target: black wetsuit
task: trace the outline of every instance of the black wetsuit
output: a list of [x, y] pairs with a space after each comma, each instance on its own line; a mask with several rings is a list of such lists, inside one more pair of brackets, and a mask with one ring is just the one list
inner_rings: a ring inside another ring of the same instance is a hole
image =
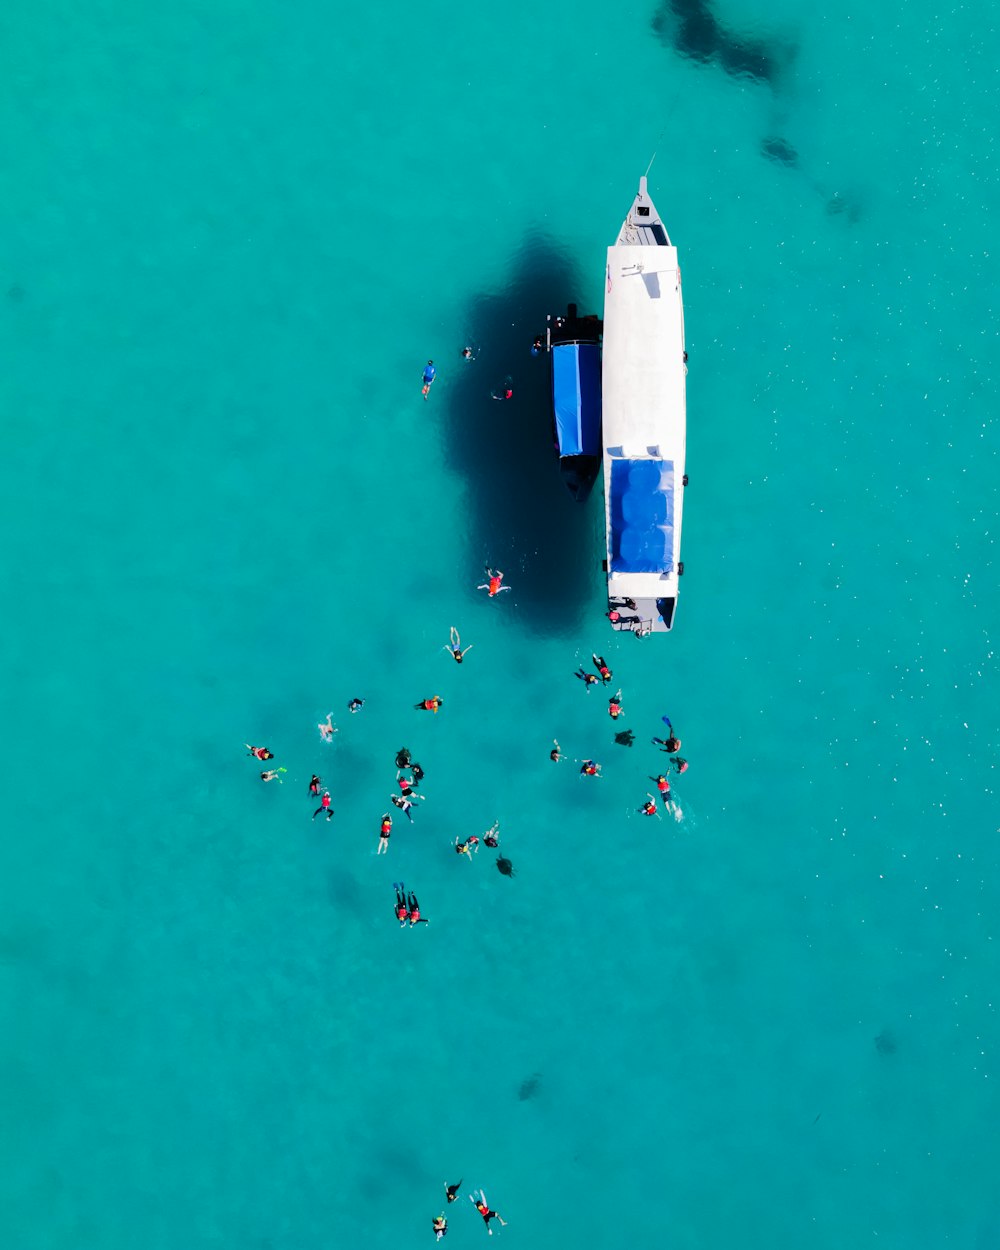
[[416, 923], [428, 923], [427, 918], [421, 917], [415, 921], [413, 918], [413, 912], [419, 913], [419, 903], [414, 893], [410, 892], [407, 900], [410, 913], [410, 922], [411, 926]]

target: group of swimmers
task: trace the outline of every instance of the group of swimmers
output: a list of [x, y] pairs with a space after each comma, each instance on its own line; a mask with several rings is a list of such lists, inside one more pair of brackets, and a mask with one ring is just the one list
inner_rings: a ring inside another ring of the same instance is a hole
[[[484, 1191], [480, 1189], [471, 1191], [469, 1198], [484, 1221], [488, 1232], [492, 1236], [493, 1230], [490, 1226], [491, 1220], [495, 1219], [504, 1227], [507, 1223], [496, 1211], [490, 1208]], [[439, 1216], [433, 1219], [433, 1229], [437, 1241], [448, 1233], [448, 1221], [443, 1211]], [[445, 1182], [446, 1200], [449, 1204], [455, 1201], [462, 1183], [461, 1179], [458, 1183], [452, 1184]]]

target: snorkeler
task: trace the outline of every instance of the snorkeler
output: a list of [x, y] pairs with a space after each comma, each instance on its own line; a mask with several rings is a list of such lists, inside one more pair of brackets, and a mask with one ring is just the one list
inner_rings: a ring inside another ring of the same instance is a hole
[[688, 769], [689, 765], [687, 760], [679, 756], [675, 756], [670, 762], [675, 768], [678, 774], [682, 774]]
[[533, 357], [538, 356], [544, 349], [544, 339], [541, 335], [535, 337], [531, 347], [530, 352]]
[[287, 771], [284, 767], [261, 772], [260, 775], [262, 781], [269, 782], [277, 779], [281, 785], [282, 780], [279, 774]]
[[670, 754], [674, 754], [679, 751], [682, 745], [681, 741], [676, 735], [669, 717], [663, 715], [662, 719], [668, 728], [669, 735], [666, 740], [655, 739], [654, 741], [662, 742], [665, 751]]
[[640, 813], [649, 816], [658, 816], [658, 809], [656, 801], [654, 797], [651, 793], [647, 792], [647, 799], [643, 806], [639, 809]]
[[600, 675], [601, 679], [604, 684], [610, 684], [613, 675], [603, 657], [599, 657], [596, 655], [592, 655], [592, 659]]
[[609, 701], [609, 714], [612, 719], [617, 719], [622, 715], [623, 709], [621, 703], [621, 691], [619, 690]]
[[466, 346], [462, 348], [461, 353], [462, 358], [467, 361], [471, 361], [475, 359], [473, 350], [471, 346], [466, 345]]
[[554, 746], [550, 753], [549, 759], [554, 762], [560, 762], [562, 759], [561, 749], [557, 740], [553, 739]]
[[404, 927], [409, 919], [409, 912], [406, 900], [404, 887], [402, 883], [394, 883], [394, 888], [396, 892], [396, 902], [394, 912], [396, 917], [400, 924], [400, 927]]
[[496, 848], [499, 844], [499, 840], [497, 835], [497, 831], [499, 827], [498, 819], [485, 834], [483, 840], [485, 845], [490, 848]]
[[413, 799], [421, 799], [426, 797], [413, 793], [407, 797], [396, 796], [396, 795], [391, 796], [391, 802], [401, 810], [412, 823], [412, 817], [411, 810], [414, 806]]
[[328, 790], [324, 790], [321, 799], [321, 806], [315, 810], [311, 818], [315, 820], [316, 816], [325, 811], [327, 822], [332, 818], [334, 811], [331, 806], [331, 797]]
[[600, 777], [601, 766], [592, 760], [587, 759], [581, 762], [581, 767], [580, 771], [581, 775]]
[[332, 712], [328, 714], [326, 722], [320, 723], [317, 726], [321, 734], [322, 739], [326, 742], [332, 742], [334, 733], [338, 732], [337, 728], [332, 724]]
[[487, 565], [484, 570], [489, 580], [487, 584], [478, 585], [476, 589], [487, 590], [490, 598], [497, 596], [498, 594], [511, 589], [509, 586], [502, 585], [503, 579], [503, 572], [498, 570], [494, 570]]
[[455, 843], [455, 847], [456, 853], [467, 856], [471, 860], [472, 853], [478, 853], [479, 845], [479, 838], [473, 835], [462, 842], [456, 836]]
[[470, 644], [462, 650], [461, 645], [460, 637], [456, 628], [453, 625], [450, 629], [450, 644], [441, 648], [450, 652], [457, 663], [462, 663], [465, 653], [472, 648], [475, 644]]
[[480, 1190], [478, 1200], [475, 1196], [475, 1191], [470, 1195], [470, 1199], [486, 1223], [487, 1230], [492, 1236], [493, 1230], [489, 1227], [490, 1219], [497, 1218], [503, 1227], [507, 1222], [503, 1220], [496, 1211], [489, 1208], [484, 1191]]
[[409, 765], [412, 776], [412, 787], [415, 789], [424, 778], [425, 774], [420, 764], [415, 762]]
[[512, 385], [512, 379], [508, 376], [504, 381], [502, 385], [494, 388], [491, 392], [491, 399], [499, 401], [510, 400], [513, 394]]
[[355, 713], [364, 706], [364, 700], [356, 697], [350, 700], [348, 704], [348, 709], [352, 714]]
[[415, 895], [412, 891], [408, 893], [409, 919], [409, 923], [411, 927], [420, 923], [429, 923], [429, 921], [421, 916], [418, 902]]
[[443, 1236], [447, 1234], [447, 1220], [443, 1213], [433, 1219], [433, 1230], [437, 1240], [441, 1240]]
[[597, 676], [585, 670], [581, 665], [574, 675], [584, 682], [588, 692], [591, 686], [597, 684], [598, 680]]
[[435, 380], [436, 372], [432, 360], [428, 360], [427, 364], [423, 371], [422, 380], [423, 384], [422, 389], [422, 394], [425, 400], [427, 400], [431, 386]]
[[413, 793], [413, 788], [409, 778], [405, 777], [400, 773], [397, 777], [397, 783], [404, 798], [411, 796]]
[[248, 750], [248, 754], [259, 760], [269, 760], [274, 758], [273, 754], [265, 747], [257, 747], [246, 744]]
[[378, 848], [376, 854], [387, 852], [392, 826], [392, 817], [386, 812], [381, 819]]
[[431, 698], [425, 699], [414, 705], [417, 710], [430, 710], [436, 714], [437, 710], [443, 704], [443, 700], [440, 696], [436, 695]]
[[313, 773], [309, 786], [309, 792], [316, 797], [319, 793], [322, 782], [320, 777], [314, 774]]
[[452, 1184], [445, 1183], [447, 1201], [450, 1203], [456, 1200], [458, 1192], [463, 1182], [461, 1179], [458, 1183]]

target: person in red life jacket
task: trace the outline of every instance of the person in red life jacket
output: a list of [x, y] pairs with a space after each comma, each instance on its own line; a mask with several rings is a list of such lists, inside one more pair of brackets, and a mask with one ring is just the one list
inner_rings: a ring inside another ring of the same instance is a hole
[[508, 376], [504, 381], [502, 385], [494, 388], [491, 392], [491, 396], [493, 400], [500, 401], [510, 400], [513, 394], [512, 385], [512, 379]]
[[377, 854], [387, 852], [392, 828], [392, 820], [389, 814], [385, 813], [381, 819], [381, 824], [378, 843]]
[[436, 695], [431, 698], [425, 699], [417, 703], [415, 706], [417, 710], [430, 710], [436, 714], [437, 710], [443, 703], [443, 698]]
[[584, 682], [589, 694], [590, 686], [597, 684], [598, 680], [597, 676], [587, 671], [581, 666], [574, 675]]
[[621, 715], [623, 710], [621, 703], [621, 691], [619, 690], [609, 701], [609, 714], [612, 719], [618, 719]]
[[455, 840], [455, 849], [458, 854], [463, 854], [471, 859], [471, 855], [478, 852], [479, 844], [479, 838], [476, 836], [472, 836], [461, 842], [457, 837]]
[[454, 660], [458, 663], [462, 663], [464, 656], [475, 644], [470, 644], [462, 650], [459, 632], [453, 625], [450, 629], [450, 644], [443, 647], [443, 649], [451, 653]]
[[596, 655], [592, 655], [592, 659], [600, 675], [602, 682], [606, 685], [610, 683], [613, 675], [606, 663], [603, 657], [599, 657]]
[[246, 743], [249, 755], [259, 760], [266, 761], [274, 758], [273, 754], [265, 747], [256, 747]]
[[670, 783], [666, 776], [662, 774], [656, 777], [650, 777], [656, 784], [661, 796], [665, 797], [669, 796], [670, 790]]
[[334, 811], [331, 806], [331, 797], [329, 791], [324, 790], [321, 799], [321, 806], [314, 811], [312, 818], [314, 821], [318, 814], [325, 811], [327, 822], [332, 818]]
[[410, 797], [413, 793], [413, 789], [410, 780], [401, 773], [397, 777], [397, 783], [404, 798]]
[[550, 760], [554, 762], [560, 762], [562, 758], [561, 750], [557, 740], [553, 739], [554, 746], [550, 753]]
[[412, 927], [420, 923], [429, 923], [429, 921], [421, 916], [418, 902], [415, 894], [411, 891], [408, 895], [409, 917], [409, 924]]
[[684, 773], [688, 769], [689, 765], [687, 760], [679, 756], [675, 756], [670, 762], [675, 768], [678, 774]]
[[493, 569], [489, 566], [486, 566], [484, 571], [488, 579], [488, 583], [477, 586], [477, 589], [488, 590], [488, 597], [492, 598], [505, 591], [509, 591], [511, 587], [502, 585], [504, 575], [502, 571]]
[[489, 1226], [491, 1219], [496, 1218], [502, 1226], [506, 1226], [506, 1222], [502, 1218], [496, 1211], [489, 1208], [484, 1191], [479, 1190], [479, 1198], [476, 1198], [475, 1191], [470, 1195], [470, 1199], [474, 1204], [477, 1210], [483, 1218], [488, 1232], [492, 1235], [493, 1231]]
[[394, 883], [394, 887], [396, 894], [395, 915], [400, 924], [400, 928], [404, 927], [409, 919], [409, 911], [406, 900], [404, 887], [402, 883]]
[[656, 801], [653, 795], [647, 792], [647, 802], [638, 810], [643, 814], [647, 816], [658, 816], [658, 810]]
[[499, 843], [497, 832], [499, 825], [499, 821], [495, 821], [493, 825], [484, 835], [484, 844], [491, 849], [498, 847]]
[[581, 775], [599, 777], [601, 766], [592, 760], [583, 760], [580, 771]]
[[321, 784], [322, 784], [320, 777], [314, 774], [311, 778], [309, 786], [309, 792], [316, 797], [319, 793]]

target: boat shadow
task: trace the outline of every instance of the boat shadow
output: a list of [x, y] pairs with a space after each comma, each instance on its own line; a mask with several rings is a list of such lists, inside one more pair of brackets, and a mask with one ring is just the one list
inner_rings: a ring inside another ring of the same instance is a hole
[[[470, 576], [476, 576], [485, 563], [503, 570], [521, 609], [520, 618], [533, 633], [570, 634], [578, 627], [589, 598], [591, 581], [603, 555], [596, 545], [595, 507], [600, 507], [600, 490], [584, 505], [573, 500], [562, 477], [553, 441], [548, 356], [531, 356], [531, 346], [536, 335], [545, 335], [545, 314], [563, 311], [583, 290], [576, 266], [543, 235], [529, 235], [509, 266], [509, 280], [499, 292], [476, 295], [466, 311], [465, 333], [476, 354], [471, 362], [462, 361], [456, 344], [453, 382], [443, 395], [446, 456], [467, 481], [466, 537]], [[502, 394], [508, 378], [513, 392], [510, 400], [493, 400], [492, 392]]]

